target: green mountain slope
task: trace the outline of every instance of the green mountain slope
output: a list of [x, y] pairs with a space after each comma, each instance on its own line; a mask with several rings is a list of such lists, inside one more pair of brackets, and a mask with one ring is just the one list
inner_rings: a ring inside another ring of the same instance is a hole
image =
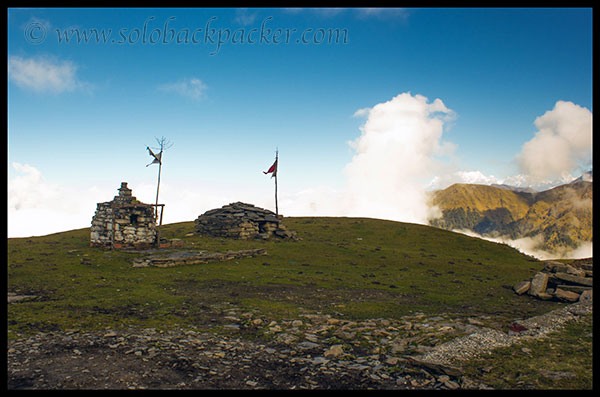
[[540, 193], [518, 192], [497, 187], [483, 185], [455, 184], [446, 189], [434, 192], [431, 197], [431, 204], [439, 207], [443, 215], [439, 218], [430, 220], [431, 225], [449, 230], [460, 229], [471, 230], [484, 236], [495, 237], [504, 236], [514, 239], [525, 237], [542, 236], [542, 242], [539, 248], [552, 252], [558, 252], [565, 249], [575, 248], [583, 242], [592, 241], [592, 182], [578, 181], [573, 183], [562, 185]]
[[238, 312], [262, 313], [272, 318], [295, 316], [299, 313], [325, 313], [350, 319], [371, 318], [400, 318], [408, 313], [453, 313], [458, 316], [493, 315], [512, 320], [518, 310], [525, 317], [547, 311], [558, 303], [526, 299], [515, 294], [510, 287], [544, 268], [542, 263], [510, 247], [428, 226], [362, 218], [284, 218], [284, 225], [298, 233], [299, 241], [269, 241], [235, 240], [193, 235], [194, 222], [163, 225], [162, 237], [182, 239], [184, 251], [219, 251], [265, 248], [269, 255], [221, 262], [165, 268], [133, 268], [132, 263], [135, 258], [148, 256], [148, 252], [100, 249], [89, 246], [90, 228], [38, 237], [8, 239], [8, 291], [20, 295], [35, 295], [35, 300], [8, 305], [8, 334], [71, 329], [104, 329], [108, 327], [170, 327], [192, 325], [200, 328], [217, 326], [223, 315], [218, 313], [224, 307], [236, 307]]

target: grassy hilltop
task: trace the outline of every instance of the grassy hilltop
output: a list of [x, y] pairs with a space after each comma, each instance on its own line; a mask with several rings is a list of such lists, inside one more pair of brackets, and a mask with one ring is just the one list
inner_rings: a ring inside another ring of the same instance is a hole
[[457, 316], [490, 315], [499, 323], [527, 317], [561, 307], [561, 303], [541, 301], [514, 294], [510, 287], [519, 281], [529, 278], [544, 267], [542, 263], [507, 246], [427, 226], [371, 219], [370, 218], [285, 218], [284, 225], [297, 232], [302, 241], [248, 241], [185, 235], [193, 231], [193, 221], [162, 226], [162, 237], [183, 239], [185, 250], [223, 251], [265, 247], [269, 255], [221, 262], [166, 268], [133, 268], [132, 259], [149, 253], [89, 248], [89, 228], [38, 237], [8, 239], [8, 291], [22, 295], [28, 294], [38, 296], [34, 300], [8, 305], [8, 322], [9, 338], [30, 332], [73, 329], [103, 329], [109, 327], [152, 327], [165, 328], [189, 325], [201, 328], [215, 322], [214, 306], [221, 304], [233, 304], [245, 310], [268, 314], [273, 317], [291, 317], [301, 312], [328, 313], [350, 319], [373, 318], [397, 318], [410, 313], [451, 313]]

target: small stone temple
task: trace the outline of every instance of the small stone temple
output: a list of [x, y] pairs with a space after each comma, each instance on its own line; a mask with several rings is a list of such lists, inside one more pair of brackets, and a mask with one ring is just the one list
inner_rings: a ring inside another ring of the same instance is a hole
[[217, 209], [210, 210], [199, 216], [195, 221], [195, 229], [198, 234], [203, 234], [218, 237], [224, 237], [244, 239], [256, 238], [261, 239], [267, 239], [271, 237], [287, 238], [296, 239], [296, 233], [287, 230], [281, 222], [282, 215], [277, 218], [276, 214], [271, 211], [257, 207], [253, 205], [240, 202], [235, 202]]
[[113, 200], [109, 202], [98, 203], [96, 211], [92, 221], [90, 241], [90, 246], [109, 248], [129, 248], [146, 249], [156, 243], [157, 236], [154, 206], [139, 202], [132, 194], [132, 190], [127, 187], [127, 182], [122, 182], [119, 190], [119, 195], [115, 196]]

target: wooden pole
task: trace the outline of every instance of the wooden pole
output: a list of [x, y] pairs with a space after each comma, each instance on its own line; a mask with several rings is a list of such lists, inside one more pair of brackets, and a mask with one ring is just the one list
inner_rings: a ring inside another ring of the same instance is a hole
[[278, 161], [278, 150], [276, 150], [276, 160], [275, 179], [275, 196], [276, 214], [276, 218], [278, 223], [279, 223], [278, 212], [278, 206], [277, 191], [277, 187]]
[[[162, 163], [162, 154], [161, 155], [161, 159], [159, 162], [158, 178], [157, 187], [156, 201], [155, 212], [155, 220], [158, 220], [158, 203], [159, 191], [160, 179]], [[162, 153], [162, 149], [161, 152]]]
[[[156, 247], [159, 248], [160, 248], [160, 234], [162, 223], [164, 209], [164, 205], [161, 205], [161, 211], [159, 224], [157, 228]], [[155, 208], [156, 208], [156, 212], [158, 208], [158, 203]]]

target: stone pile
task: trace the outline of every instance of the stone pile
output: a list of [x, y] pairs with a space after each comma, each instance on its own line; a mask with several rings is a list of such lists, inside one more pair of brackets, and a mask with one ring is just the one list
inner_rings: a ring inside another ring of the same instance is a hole
[[520, 282], [515, 285], [513, 289], [517, 294], [521, 295], [526, 293], [537, 298], [545, 300], [557, 300], [567, 302], [574, 302], [592, 299], [593, 273], [593, 263], [591, 258], [584, 260], [576, 260], [570, 264], [566, 264], [555, 261], [547, 261], [543, 270], [535, 274], [532, 279]]
[[223, 237], [245, 239], [255, 238], [260, 239], [267, 239], [273, 237], [296, 239], [296, 232], [288, 231], [281, 222], [282, 215], [278, 217], [271, 211], [257, 207], [253, 205], [240, 202], [235, 202], [217, 209], [210, 210], [199, 216], [195, 221], [195, 228], [197, 233], [218, 237]]
[[90, 246], [109, 248], [132, 248], [141, 249], [148, 248], [155, 243], [157, 235], [155, 225], [154, 206], [142, 203], [132, 196], [132, 190], [127, 187], [127, 182], [122, 182], [119, 191], [119, 195], [114, 197], [113, 201], [98, 203], [95, 214], [92, 220], [90, 240]]

